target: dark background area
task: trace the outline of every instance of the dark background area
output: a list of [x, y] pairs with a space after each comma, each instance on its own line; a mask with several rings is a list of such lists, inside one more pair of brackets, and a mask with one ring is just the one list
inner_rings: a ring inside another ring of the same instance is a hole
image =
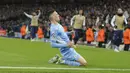
[[94, 2], [99, 0], [1, 0], [0, 4], [28, 4], [39, 3], [43, 4], [41, 3], [89, 3]]

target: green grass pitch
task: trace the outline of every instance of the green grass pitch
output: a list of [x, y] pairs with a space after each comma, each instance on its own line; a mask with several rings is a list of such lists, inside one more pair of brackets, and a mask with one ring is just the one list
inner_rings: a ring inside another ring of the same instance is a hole
[[[75, 50], [79, 53], [87, 60], [88, 64], [86, 67], [76, 67], [64, 65], [49, 64], [48, 61], [51, 58], [57, 54], [60, 54], [58, 49], [54, 48], [51, 48], [50, 44], [49, 43], [39, 42], [32, 42], [28, 40], [12, 39], [4, 38], [0, 38], [0, 73], [130, 73], [130, 52], [125, 52], [123, 51], [118, 53], [113, 51], [114, 50], [109, 50], [100, 48], [96, 48], [85, 46], [78, 46]], [[45, 67], [49, 69], [15, 69], [16, 68], [10, 69], [2, 68], [3, 66], [14, 67]], [[69, 70], [68, 68], [76, 68], [85, 69], [87, 70], [79, 70], [73, 69], [75, 70]], [[68, 69], [60, 70], [62, 69], [57, 69], [56, 68], [66, 68]], [[114, 70], [106, 70], [107, 69], [114, 69]], [[95, 69], [99, 69], [98, 68], [103, 70], [97, 70]], [[49, 68], [55, 68], [55, 69], [51, 69]], [[115, 70], [116, 69], [118, 69], [120, 70]]]

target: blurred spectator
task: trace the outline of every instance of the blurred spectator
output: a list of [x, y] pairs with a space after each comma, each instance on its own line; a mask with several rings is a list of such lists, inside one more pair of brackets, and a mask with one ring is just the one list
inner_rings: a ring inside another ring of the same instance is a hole
[[[114, 1], [108, 0], [93, 0], [95, 1], [90, 4], [89, 3], [85, 4], [77, 4], [79, 3], [73, 4], [45, 4], [37, 6], [35, 5], [24, 4], [20, 4], [16, 5], [17, 4], [7, 5], [0, 5], [0, 29], [2, 29], [7, 30], [8, 34], [8, 36], [11, 36], [11, 33], [14, 33], [16, 38], [18, 33], [19, 34], [20, 33], [20, 29], [23, 23], [27, 25], [30, 25], [30, 19], [25, 17], [23, 13], [24, 11], [30, 14], [33, 10], [35, 12], [40, 9], [41, 11], [41, 15], [38, 22], [43, 24], [43, 26], [47, 26], [43, 28], [45, 37], [48, 38], [49, 38], [49, 34], [48, 36], [49, 31], [49, 27], [50, 23], [47, 15], [50, 8], [55, 8], [56, 10], [60, 15], [61, 20], [61, 24], [65, 24], [68, 28], [68, 31], [70, 31], [73, 29], [70, 26], [70, 21], [73, 15], [74, 15], [78, 14], [78, 10], [81, 9], [85, 10], [84, 11], [84, 15], [86, 19], [85, 18], [86, 24], [85, 22], [86, 28], [88, 25], [92, 25], [93, 27], [97, 27], [102, 24], [110, 24], [110, 22], [112, 18], [116, 13], [117, 9], [120, 8], [124, 11], [124, 17], [125, 15], [127, 19], [129, 17], [130, 9], [129, 10], [130, 4], [129, 6], [130, 1], [128, 0], [112, 0]], [[112, 37], [110, 36], [112, 33], [113, 28], [110, 27], [112, 26], [108, 26], [109, 29], [106, 30], [110, 32], [108, 32], [107, 35], [108, 40], [111, 40]], [[95, 30], [95, 38], [96, 36], [96, 32], [98, 32], [98, 28], [94, 28]]]

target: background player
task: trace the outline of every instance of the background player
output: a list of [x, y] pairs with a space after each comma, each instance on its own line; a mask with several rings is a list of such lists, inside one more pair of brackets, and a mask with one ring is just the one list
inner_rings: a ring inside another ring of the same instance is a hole
[[38, 10], [39, 14], [38, 15], [34, 12], [33, 11], [32, 15], [30, 15], [25, 12], [24, 13], [25, 15], [31, 19], [31, 41], [35, 41], [36, 35], [38, 28], [38, 20], [40, 16], [41, 13], [40, 10]]
[[83, 34], [83, 26], [85, 26], [85, 16], [83, 16], [83, 10], [81, 10], [83, 9], [79, 10], [79, 14], [78, 15], [74, 15], [71, 20], [71, 27], [73, 24], [73, 28], [75, 32], [74, 43], [76, 45], [80, 37], [81, 38]]
[[115, 52], [119, 52], [119, 47], [122, 42], [123, 36], [123, 31], [125, 26], [124, 23], [127, 24], [127, 22], [126, 18], [123, 14], [123, 13], [122, 9], [119, 8], [116, 15], [114, 15], [111, 21], [111, 25], [113, 26], [115, 30], [114, 29], [114, 34], [113, 38], [114, 42], [113, 42], [115, 47], [114, 50]]

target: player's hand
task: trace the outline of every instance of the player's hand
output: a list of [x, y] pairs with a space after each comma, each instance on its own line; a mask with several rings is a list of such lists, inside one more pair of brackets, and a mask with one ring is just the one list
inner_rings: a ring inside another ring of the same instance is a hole
[[76, 32], [73, 30], [72, 29], [71, 34], [74, 34]]
[[73, 43], [71, 42], [69, 42], [68, 45], [68, 47], [73, 47]]
[[117, 26], [115, 24], [114, 29], [115, 30], [117, 30]]
[[40, 10], [37, 11], [40, 12]]
[[74, 48], [77, 48], [76, 45], [71, 46]]
[[76, 48], [76, 44], [75, 46], [72, 42], [69, 42], [68, 45], [68, 47], [72, 48]]
[[86, 27], [84, 25], [83, 30], [86, 30]]

